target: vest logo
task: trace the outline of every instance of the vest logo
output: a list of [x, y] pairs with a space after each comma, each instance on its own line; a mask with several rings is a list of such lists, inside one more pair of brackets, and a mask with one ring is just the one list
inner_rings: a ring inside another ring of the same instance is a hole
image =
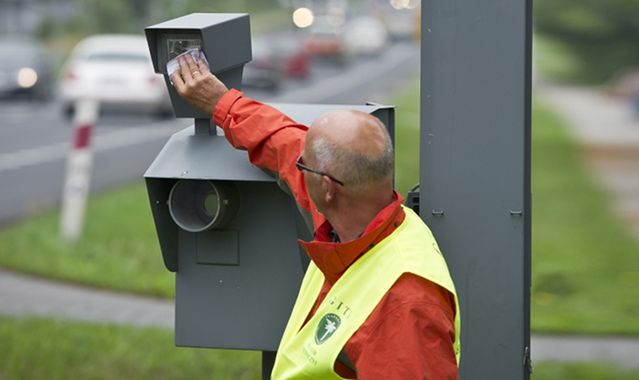
[[315, 335], [315, 342], [319, 345], [323, 343], [331, 337], [339, 327], [341, 323], [341, 320], [339, 316], [332, 313], [330, 313], [323, 316], [320, 321], [317, 327]]

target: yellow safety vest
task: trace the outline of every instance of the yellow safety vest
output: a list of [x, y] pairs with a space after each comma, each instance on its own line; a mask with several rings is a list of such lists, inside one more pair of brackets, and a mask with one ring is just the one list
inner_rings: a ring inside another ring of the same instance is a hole
[[349, 267], [337, 282], [332, 287], [314, 315], [306, 325], [302, 326], [319, 294], [324, 282], [324, 276], [312, 262], [307, 270], [291, 315], [279, 346], [272, 374], [272, 380], [307, 379], [342, 379], [333, 369], [337, 357], [347, 342], [364, 322], [391, 287], [403, 273], [411, 273], [431, 281], [443, 287], [454, 295], [456, 305], [455, 322], [455, 337], [454, 348], [458, 365], [460, 357], [460, 316], [456, 292], [444, 259], [430, 230], [411, 209], [405, 208], [406, 217], [402, 224], [392, 233]]

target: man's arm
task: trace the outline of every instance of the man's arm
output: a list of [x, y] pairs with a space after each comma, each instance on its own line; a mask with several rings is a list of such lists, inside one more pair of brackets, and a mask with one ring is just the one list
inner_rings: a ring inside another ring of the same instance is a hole
[[227, 139], [236, 149], [247, 150], [250, 162], [259, 167], [270, 171], [278, 175], [280, 179], [286, 182], [299, 205], [307, 211], [311, 211], [312, 206], [308, 196], [302, 173], [296, 168], [295, 163], [297, 159], [303, 152], [307, 127], [297, 123], [284, 114], [272, 107], [242, 96], [242, 92], [232, 89], [218, 102], [214, 112], [214, 122], [223, 129]]
[[214, 122], [224, 130], [225, 136], [234, 148], [248, 151], [249, 160], [255, 165], [272, 172], [287, 184], [299, 206], [312, 214], [315, 223], [318, 219], [318, 215], [309, 199], [303, 178], [303, 174], [296, 169], [295, 162], [303, 150], [307, 127], [296, 122], [274, 108], [242, 96], [242, 92], [232, 89], [230, 90], [209, 71], [205, 64], [195, 61], [188, 55], [180, 59], [180, 68], [171, 79], [179, 95], [195, 108], [205, 113], [213, 115]]

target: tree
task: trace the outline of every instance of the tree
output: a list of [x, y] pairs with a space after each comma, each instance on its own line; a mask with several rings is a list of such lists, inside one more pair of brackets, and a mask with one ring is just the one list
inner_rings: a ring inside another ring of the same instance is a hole
[[580, 60], [582, 72], [577, 74], [593, 82], [599, 82], [609, 79], [625, 69], [639, 65], [639, 1], [635, 0], [536, 0], [534, 16], [536, 32], [555, 39], [561, 43], [575, 56]]

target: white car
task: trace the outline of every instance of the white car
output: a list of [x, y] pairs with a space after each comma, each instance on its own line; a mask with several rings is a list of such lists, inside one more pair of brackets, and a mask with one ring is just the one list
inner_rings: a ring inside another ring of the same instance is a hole
[[161, 75], [154, 72], [146, 40], [143, 36], [133, 35], [96, 35], [84, 39], [75, 47], [63, 68], [59, 91], [65, 113], [71, 116], [76, 100], [88, 98], [98, 101], [101, 109], [115, 109], [157, 113], [161, 115], [171, 115], [172, 109], [164, 79]]
[[386, 45], [388, 40], [388, 34], [385, 26], [382, 22], [375, 18], [366, 16], [360, 16], [349, 21], [345, 27], [345, 42], [347, 47], [353, 55], [369, 55], [378, 54], [382, 52]]

